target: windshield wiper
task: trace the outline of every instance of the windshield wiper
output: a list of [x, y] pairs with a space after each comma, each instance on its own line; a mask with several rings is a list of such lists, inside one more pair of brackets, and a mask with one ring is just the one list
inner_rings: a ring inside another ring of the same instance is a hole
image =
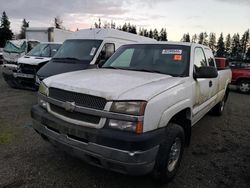
[[110, 66], [106, 66], [108, 67], [101, 67], [101, 68], [114, 69], [119, 69], [126, 70], [123, 68]]
[[82, 61], [80, 59], [72, 57], [64, 57], [56, 58], [56, 57], [52, 59], [59, 60], [71, 60]]
[[143, 69], [128, 69], [126, 70], [137, 71], [148, 72], [153, 73], [155, 73], [166, 74], [160, 71], [155, 70]]
[[128, 70], [135, 71], [139, 71], [153, 73], [157, 73], [162, 74], [169, 75], [173, 77], [184, 77], [182, 75], [174, 74], [166, 73], [156, 70], [142, 69], [126, 69]]

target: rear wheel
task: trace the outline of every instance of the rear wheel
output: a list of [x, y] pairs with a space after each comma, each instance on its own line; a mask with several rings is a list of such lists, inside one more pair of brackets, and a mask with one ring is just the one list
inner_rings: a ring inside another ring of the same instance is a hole
[[166, 133], [167, 133], [165, 141], [160, 145], [158, 153], [156, 158], [155, 165], [153, 172], [153, 175], [156, 180], [160, 183], [166, 183], [172, 179], [176, 174], [179, 168], [180, 164], [180, 163], [184, 149], [185, 137], [183, 128], [180, 125], [176, 124], [170, 123], [167, 128]]
[[223, 113], [225, 106], [225, 99], [224, 99], [216, 105], [212, 110], [212, 113], [217, 116], [221, 116]]
[[250, 80], [243, 80], [238, 83], [238, 88], [241, 93], [246, 93], [244, 94], [250, 93]]

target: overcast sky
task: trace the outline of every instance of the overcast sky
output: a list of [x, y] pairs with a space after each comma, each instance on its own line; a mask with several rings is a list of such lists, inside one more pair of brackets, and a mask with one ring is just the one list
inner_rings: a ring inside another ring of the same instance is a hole
[[188, 32], [191, 34], [203, 32], [215, 32], [218, 36], [220, 32], [232, 34], [238, 32], [241, 34], [250, 27], [250, 0], [70, 0], [0, 0], [0, 12], [6, 11], [11, 23], [11, 27], [14, 32], [20, 32], [21, 22], [23, 18], [30, 22], [30, 27], [45, 27], [52, 26], [54, 17], [60, 16], [63, 21], [63, 25], [68, 29], [75, 31], [77, 28], [81, 29], [93, 27], [94, 23], [100, 18], [104, 21], [111, 22], [111, 20], [118, 25], [127, 22], [135, 24], [139, 27], [150, 28], [167, 28], [168, 35], [168, 39], [173, 40], [180, 40], [183, 34]]

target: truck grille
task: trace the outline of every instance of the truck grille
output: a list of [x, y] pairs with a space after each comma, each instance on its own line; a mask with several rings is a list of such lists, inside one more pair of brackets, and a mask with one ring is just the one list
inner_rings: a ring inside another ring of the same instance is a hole
[[23, 64], [21, 64], [20, 67], [22, 73], [31, 74], [36, 74], [38, 66]]
[[69, 112], [64, 110], [64, 108], [59, 107], [50, 103], [50, 107], [51, 111], [68, 118], [76, 120], [85, 122], [95, 124], [99, 124], [100, 118], [101, 117], [85, 114], [77, 112]]
[[99, 110], [103, 110], [106, 104], [106, 99], [99, 97], [89, 95], [85, 94], [77, 93], [69, 91], [59, 89], [55, 88], [49, 88], [49, 97], [65, 102], [67, 101], [70, 102], [75, 102], [76, 105], [85, 107], [90, 108], [98, 109]]

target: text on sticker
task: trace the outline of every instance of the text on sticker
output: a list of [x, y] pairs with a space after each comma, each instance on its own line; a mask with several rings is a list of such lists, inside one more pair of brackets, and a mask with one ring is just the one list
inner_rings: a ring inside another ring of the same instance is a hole
[[177, 55], [182, 54], [182, 50], [180, 49], [163, 49], [162, 52], [162, 54], [179, 54]]
[[90, 56], [93, 56], [95, 54], [96, 48], [94, 47], [91, 49]]

